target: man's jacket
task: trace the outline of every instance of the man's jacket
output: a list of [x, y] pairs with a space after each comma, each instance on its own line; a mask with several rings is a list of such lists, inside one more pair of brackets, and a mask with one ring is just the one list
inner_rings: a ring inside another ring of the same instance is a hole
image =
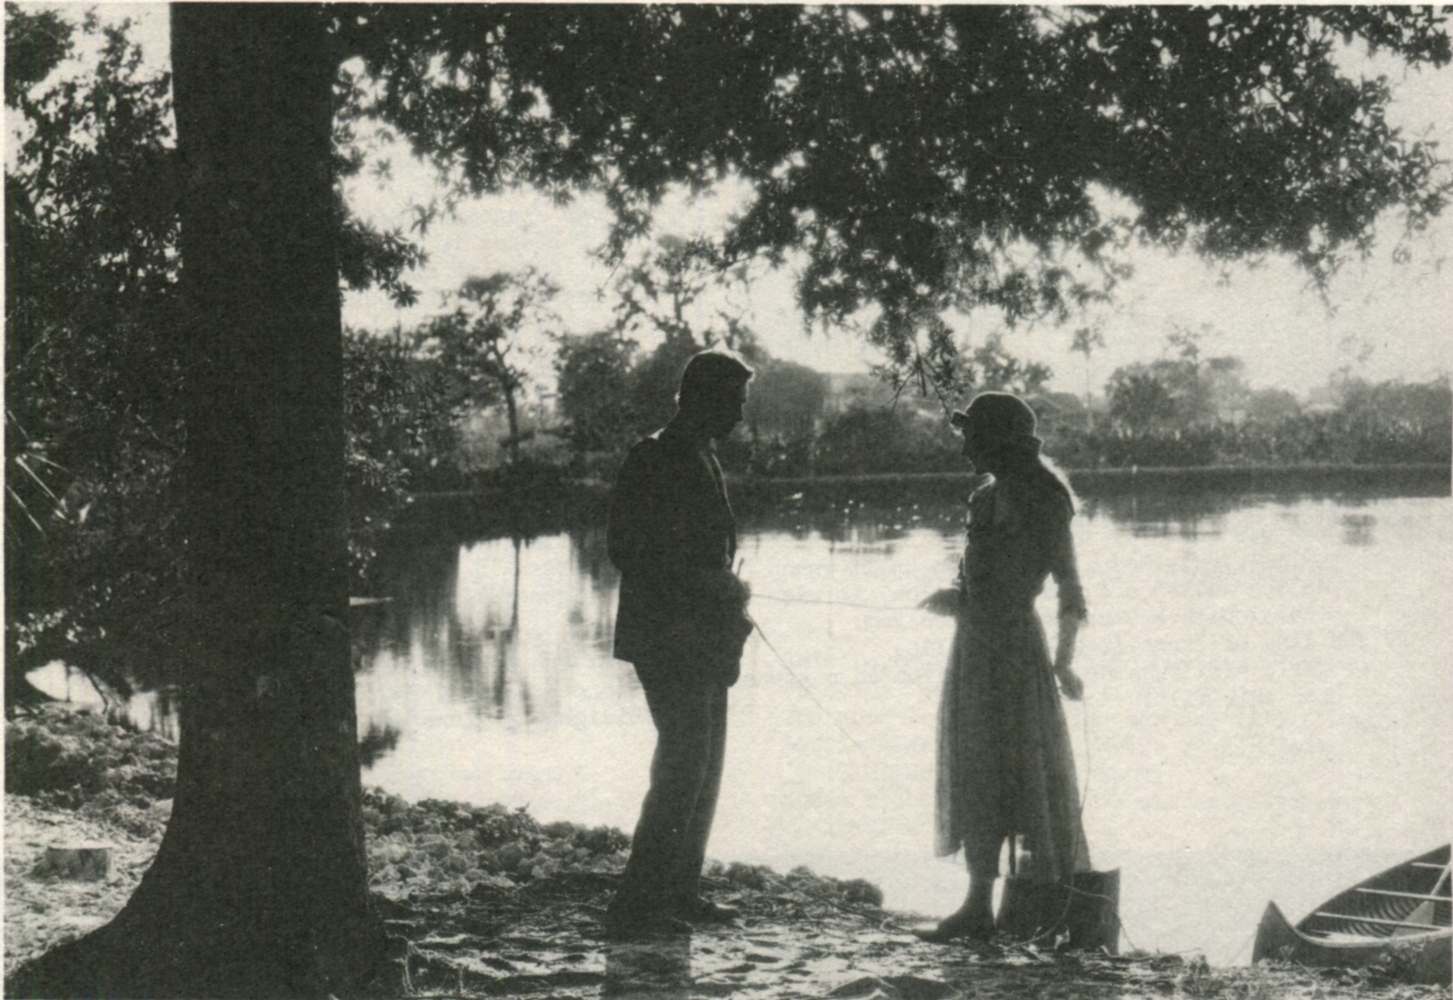
[[697, 624], [710, 631], [720, 610], [720, 581], [729, 573], [736, 546], [735, 524], [719, 465], [710, 450], [699, 450], [690, 440], [669, 426], [632, 447], [622, 466], [612, 498], [608, 535], [608, 556], [622, 574], [613, 653], [619, 659], [638, 663], [672, 654], [662, 643], [685, 623]]

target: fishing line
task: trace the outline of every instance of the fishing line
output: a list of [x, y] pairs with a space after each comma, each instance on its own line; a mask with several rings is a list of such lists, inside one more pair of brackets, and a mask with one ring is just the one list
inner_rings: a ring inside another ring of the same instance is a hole
[[[923, 610], [923, 605], [875, 605], [863, 603], [824, 599], [793, 597], [753, 592], [752, 597], [785, 603], [848, 607], [866, 610], [909, 611]], [[934, 696], [929, 692], [924, 690], [912, 676], [894, 661], [895, 668], [898, 672], [920, 696], [932, 702]], [[754, 624], [765, 642], [766, 635], [753, 619]], [[745, 562], [745, 558], [738, 563], [737, 572], [739, 576]], [[780, 653], [767, 642], [770, 649], [781, 659]]]
[[[760, 594], [753, 592], [753, 598], [761, 598], [780, 602], [851, 607], [870, 610], [922, 610], [922, 605], [909, 606], [905, 605], [883, 606], [823, 599], [797, 598], [766, 594]], [[935, 696], [925, 689], [906, 671], [893, 660], [895, 669], [904, 680], [922, 697], [932, 702]]]
[[784, 669], [818, 708], [855, 747], [866, 756], [870, 756], [866, 750], [822, 703], [800, 677], [791, 668], [783, 656], [771, 642], [760, 625], [755, 619], [748, 616], [755, 630]]
[[[899, 611], [913, 611], [924, 610], [923, 605], [879, 605], [837, 600], [795, 597], [754, 592], [752, 598], [788, 603], [848, 607], [866, 610]], [[1085, 775], [1080, 794], [1079, 810], [1082, 816], [1087, 802], [1092, 772], [1092, 759], [1090, 746], [1088, 722], [1088, 707], [1082, 696], [1080, 701], [1082, 724], [1082, 740], [1085, 750]], [[824, 713], [832, 717], [801, 680], [790, 668], [780, 653], [767, 638], [759, 623], [753, 618], [753, 625], [768, 647], [787, 671]], [[899, 667], [899, 672], [922, 696], [932, 699], [931, 695]], [[851, 737], [833, 717], [834, 724], [852, 741]]]
[[[1068, 877], [1059, 879], [1059, 884], [1066, 890], [1065, 903], [1058, 917], [1040, 933], [1028, 939], [1027, 944], [1034, 945], [1057, 935], [1061, 927], [1065, 927], [1068, 914], [1076, 895], [1097, 899], [1107, 902], [1115, 902], [1107, 895], [1089, 892], [1073, 885], [1073, 874]], [[1088, 728], [1088, 708], [1082, 692], [1080, 703], [1082, 722], [1082, 739], [1085, 750], [1085, 776], [1083, 785], [1079, 792], [1077, 816], [1083, 830], [1083, 815], [1087, 802], [1091, 771]], [[1118, 932], [1125, 934], [1127, 943], [1134, 947], [1119, 915], [1117, 902], [1115, 917]], [[1015, 843], [1011, 840], [1010, 849], [1011, 874], [1013, 874], [1013, 852], [1017, 849]]]
[[1245, 951], [1248, 945], [1250, 945], [1256, 936], [1256, 932], [1254, 930], [1243, 942], [1231, 958], [1231, 963], [1235, 963]]
[[[1082, 719], [1082, 740], [1085, 752], [1085, 776], [1080, 798], [1079, 811], [1082, 823], [1091, 784], [1092, 768], [1092, 759], [1088, 720], [1088, 701], [1082, 696], [1080, 703]], [[1123, 936], [1132, 953], [1140, 950], [1128, 931], [1119, 910], [1118, 900], [1113, 900], [1107, 895], [1088, 892], [1065, 881], [1069, 894], [1065, 908], [1060, 917], [1061, 923], [1067, 915], [1070, 900], [1076, 895], [1117, 903], [1114, 917], [1118, 931]], [[1031, 941], [1041, 940], [1047, 935], [1041, 935]], [[1236, 955], [1246, 948], [1244, 943]]]
[[1135, 943], [1128, 932], [1119, 912], [1118, 900], [1113, 900], [1107, 895], [1087, 892], [1072, 885], [1067, 886], [1071, 898], [1075, 895], [1079, 895], [1108, 902], [1113, 902], [1117, 903], [1114, 918], [1119, 933], [1124, 935], [1127, 944], [1132, 952], [1137, 952], [1141, 950]]
[[1080, 703], [1082, 722], [1082, 741], [1085, 751], [1085, 776], [1081, 792], [1079, 809], [1082, 821], [1088, 798], [1092, 771], [1092, 759], [1090, 745], [1088, 722], [1088, 705], [1082, 693]]
[[787, 603], [792, 603], [849, 607], [868, 610], [905, 611], [922, 610], [922, 605], [878, 605], [837, 600], [794, 597], [758, 593], [754, 591], [752, 597]]

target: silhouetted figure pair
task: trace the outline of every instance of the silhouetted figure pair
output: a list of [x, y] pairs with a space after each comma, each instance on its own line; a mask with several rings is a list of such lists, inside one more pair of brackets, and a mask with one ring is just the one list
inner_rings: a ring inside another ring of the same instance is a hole
[[[1067, 482], [1040, 457], [1034, 412], [1021, 399], [1005, 393], [983, 393], [952, 420], [964, 436], [964, 455], [991, 480], [970, 497], [968, 539], [957, 584], [924, 602], [956, 617], [956, 629], [940, 706], [936, 792], [936, 851], [943, 855], [964, 851], [971, 879], [964, 906], [922, 936], [930, 940], [991, 936], [995, 929], [991, 897], [1003, 844], [1026, 851], [1021, 877], [1064, 885], [1089, 867], [1069, 735], [1059, 695], [1078, 700], [1083, 685], [1071, 668], [1077, 631], [1086, 616], [1070, 529], [1075, 504]], [[737, 679], [741, 649], [753, 626], [745, 611], [748, 591], [731, 570], [736, 544], [734, 521], [712, 444], [739, 424], [751, 370], [731, 355], [708, 351], [692, 357], [681, 380], [677, 414], [664, 429], [633, 447], [620, 472], [610, 511], [609, 555], [622, 574], [614, 655], [635, 664], [658, 735], [650, 782], [620, 888], [607, 914], [608, 931], [625, 938], [691, 929], [690, 924], [731, 919], [735, 912], [700, 897], [699, 880], [721, 780], [726, 738], [728, 689]], [[1058, 646], [1052, 661], [1034, 602], [1050, 575], [1059, 586]]]

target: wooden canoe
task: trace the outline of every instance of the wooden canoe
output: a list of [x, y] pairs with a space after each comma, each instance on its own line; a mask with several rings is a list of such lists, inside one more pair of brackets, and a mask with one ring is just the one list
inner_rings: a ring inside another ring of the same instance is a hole
[[1259, 922], [1252, 958], [1253, 964], [1262, 960], [1285, 961], [1311, 966], [1352, 967], [1378, 966], [1401, 980], [1448, 984], [1453, 963], [1453, 934], [1450, 930], [1450, 847], [1445, 845], [1366, 879], [1331, 898], [1293, 926], [1272, 901]]

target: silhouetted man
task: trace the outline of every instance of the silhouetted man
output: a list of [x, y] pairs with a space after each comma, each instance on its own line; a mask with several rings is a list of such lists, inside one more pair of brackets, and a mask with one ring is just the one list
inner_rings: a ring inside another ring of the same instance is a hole
[[613, 496], [608, 537], [609, 556], [622, 573], [614, 655], [635, 665], [658, 736], [646, 795], [619, 890], [607, 913], [607, 929], [616, 937], [689, 930], [690, 923], [731, 920], [736, 911], [701, 898], [698, 885], [719, 791], [725, 751], [728, 688], [737, 680], [742, 647], [752, 627], [745, 613], [747, 591], [731, 570], [736, 543], [735, 525], [713, 444], [740, 423], [751, 369], [730, 354], [707, 350], [691, 358], [680, 380], [676, 413], [666, 427], [635, 445], [622, 466]]

